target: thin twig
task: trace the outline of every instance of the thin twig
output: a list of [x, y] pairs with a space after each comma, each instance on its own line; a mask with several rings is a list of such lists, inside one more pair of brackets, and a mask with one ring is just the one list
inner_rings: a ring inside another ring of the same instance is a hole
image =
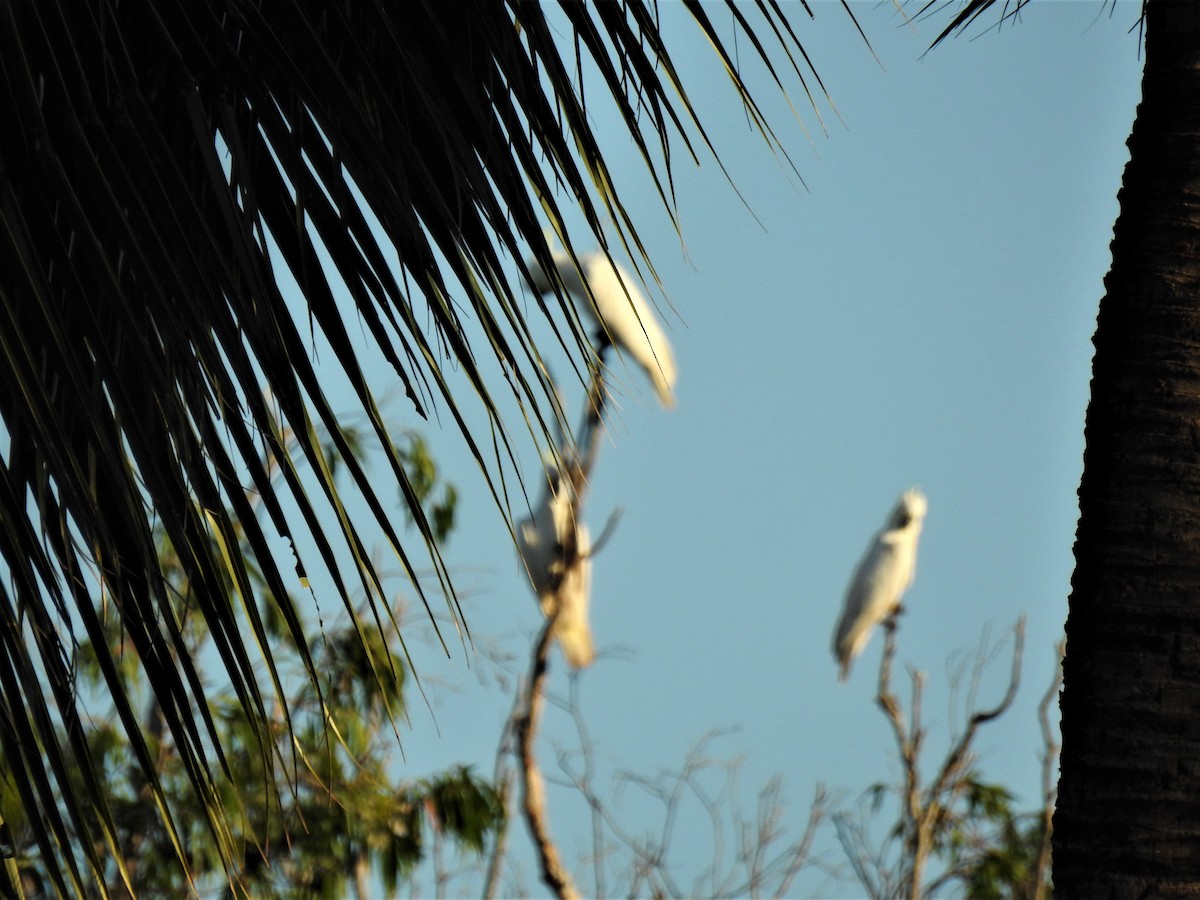
[[493, 900], [497, 895], [502, 865], [507, 849], [509, 830], [509, 814], [512, 779], [511, 772], [505, 771], [502, 780], [497, 781], [500, 800], [504, 812], [486, 872], [483, 896], [488, 900]]
[[[878, 898], [884, 895], [883, 885], [886, 877], [884, 868], [875, 857], [867, 843], [862, 823], [852, 822], [849, 814], [845, 812], [834, 815], [834, 823], [839, 842], [857, 878], [869, 897]], [[872, 861], [878, 880], [867, 867], [867, 861]]]
[[809, 818], [802, 836], [789, 852], [784, 874], [774, 896], [779, 899], [787, 895], [792, 882], [801, 869], [807, 864], [816, 832], [828, 811], [829, 797], [823, 784], [818, 784], [810, 810]]
[[507, 850], [508, 826], [510, 816], [513, 775], [507, 760], [516, 754], [515, 742], [517, 723], [526, 704], [524, 686], [519, 683], [510, 714], [506, 720], [497, 749], [493, 777], [494, 782], [500, 786], [500, 795], [504, 816], [488, 865], [483, 894], [486, 900], [494, 898], [498, 889], [502, 865]]
[[1056, 737], [1049, 718], [1049, 709], [1056, 700], [1063, 681], [1063, 660], [1065, 645], [1065, 638], [1056, 644], [1056, 665], [1055, 674], [1051, 684], [1038, 706], [1038, 716], [1043, 738], [1042, 773], [1043, 805], [1043, 822], [1042, 841], [1039, 851], [1034, 876], [1034, 900], [1044, 900], [1047, 894], [1046, 883], [1051, 864], [1052, 838], [1053, 828], [1052, 823], [1056, 803], [1057, 789], [1054, 768], [1061, 746]]
[[593, 746], [578, 700], [578, 679], [572, 676], [570, 683], [569, 711], [579, 737], [583, 767], [582, 780], [575, 778], [575, 783], [588, 802], [591, 814], [593, 852], [594, 884], [597, 897], [603, 897], [606, 893], [604, 866], [604, 820], [600, 804], [592, 789], [594, 778], [594, 759]]
[[941, 792], [957, 773], [961, 764], [965, 758], [979, 726], [998, 718], [1006, 712], [1011, 705], [1019, 688], [1025, 629], [1025, 617], [1022, 615], [1014, 628], [1014, 647], [1011, 673], [1006, 693], [998, 705], [989, 710], [976, 712], [972, 715], [964, 732], [947, 757], [932, 789], [936, 794]]
[[588, 556], [593, 558], [601, 551], [603, 547], [612, 536], [623, 512], [622, 508], [617, 508], [611, 513], [598, 537], [594, 541], [590, 550]]

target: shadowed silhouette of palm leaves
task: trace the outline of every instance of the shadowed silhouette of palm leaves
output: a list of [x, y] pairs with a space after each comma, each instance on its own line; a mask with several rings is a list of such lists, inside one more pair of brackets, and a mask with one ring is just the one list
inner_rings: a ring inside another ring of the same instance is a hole
[[[672, 216], [671, 152], [712, 152], [648, 4], [248, 2], [249, 0], [7, 3], [0, 12], [0, 405], [0, 745], [11, 786], [59, 893], [81, 893], [120, 859], [100, 778], [86, 744], [73, 658], [77, 643], [89, 640], [159, 817], [171, 822], [138, 714], [105, 634], [115, 626], [144, 668], [155, 703], [202, 802], [216, 846], [233, 854], [216, 784], [229, 770], [157, 553], [156, 527], [175, 550], [220, 666], [268, 747], [264, 689], [284, 698], [250, 581], [261, 576], [311, 676], [316, 675], [290, 592], [306, 584], [306, 565], [322, 571], [351, 615], [369, 599], [359, 633], [381, 629], [389, 608], [361, 529], [370, 524], [409, 574], [431, 562], [454, 622], [465, 629], [433, 532], [391, 439], [361, 359], [363, 333], [387, 361], [412, 413], [452, 420], [507, 510], [498, 467], [512, 452], [515, 427], [537, 436], [560, 414], [505, 266], [522, 273], [527, 249], [548, 266], [547, 225], [568, 243], [560, 201], [580, 209], [596, 240], [607, 226], [637, 259], [642, 247], [590, 124], [577, 74], [587, 61], [619, 112]], [[739, 60], [708, 14], [720, 10], [781, 88], [771, 57], [785, 61], [802, 91], [824, 92], [779, 4], [757, 4], [752, 25], [741, 6], [686, 3], [768, 143], [782, 149], [738, 74]], [[403, 539], [326, 394], [331, 371], [350, 388], [398, 485], [419, 538]], [[446, 375], [452, 367], [486, 414], [475, 428]], [[525, 418], [502, 422], [495, 403], [497, 390], [511, 392]], [[560, 341], [584, 358], [587, 339], [575, 320]], [[484, 378], [484, 359], [500, 363], [505, 380]], [[278, 559], [280, 536], [306, 555]], [[315, 345], [325, 347], [320, 376], [312, 356]], [[332, 454], [345, 474], [335, 484]]]

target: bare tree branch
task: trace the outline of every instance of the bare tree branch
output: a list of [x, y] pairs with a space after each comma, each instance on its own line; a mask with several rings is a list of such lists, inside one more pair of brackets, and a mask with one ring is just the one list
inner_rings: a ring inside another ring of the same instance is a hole
[[[955, 867], [939, 876], [931, 885], [924, 885], [926, 866], [954, 805], [972, 785], [971, 776], [974, 760], [971, 748], [980, 727], [1002, 716], [1010, 708], [1019, 687], [1025, 631], [1024, 616], [1016, 623], [1011, 673], [1004, 696], [994, 708], [972, 712], [962, 733], [953, 743], [931, 783], [923, 788], [919, 762], [926, 733], [922, 725], [923, 673], [909, 667], [912, 695], [907, 720], [891, 685], [891, 675], [896, 649], [897, 613], [883, 622], [885, 634], [876, 701], [893, 731], [903, 772], [900, 790], [901, 814], [896, 833], [903, 849], [895, 892], [914, 900], [961, 875], [963, 870]], [[855, 830], [846, 815], [835, 817], [839, 839], [861, 884], [874, 896], [892, 895], [887, 870], [879, 858], [874, 875], [869, 871], [865, 832]], [[973, 667], [967, 695], [969, 708], [973, 706], [988, 657], [985, 638]]]
[[818, 828], [828, 812], [829, 798], [824, 785], [818, 784], [812, 805], [808, 822], [800, 840], [788, 851], [780, 856], [779, 860], [784, 862], [784, 872], [774, 896], [780, 898], [786, 896], [795, 877], [808, 861], [813, 841]]
[[998, 705], [990, 710], [976, 712], [971, 717], [965, 730], [947, 757], [931, 790], [932, 795], [936, 796], [945, 790], [948, 784], [960, 774], [969, 756], [970, 747], [978, 727], [1003, 715], [1010, 707], [1019, 689], [1025, 630], [1025, 617], [1021, 616], [1014, 628], [1014, 644], [1011, 673], [1006, 693]]
[[584, 770], [582, 774], [581, 791], [588, 802], [591, 814], [593, 853], [594, 884], [597, 897], [605, 897], [604, 850], [604, 819], [598, 798], [593, 794], [592, 787], [594, 779], [594, 762], [592, 749], [593, 745], [578, 700], [578, 679], [573, 675], [570, 681], [569, 711], [580, 740]]
[[497, 749], [493, 780], [498, 788], [504, 812], [503, 820], [489, 862], [486, 873], [483, 894], [486, 900], [493, 900], [499, 887], [500, 874], [507, 847], [511, 805], [513, 774], [508, 763], [509, 758], [517, 755], [515, 744], [517, 723], [526, 704], [526, 692], [523, 685], [518, 685], [512, 708], [503, 728]]
[[511, 772], [505, 771], [502, 779], [496, 781], [497, 789], [504, 811], [485, 876], [483, 895], [487, 900], [493, 900], [497, 894], [502, 864], [507, 850], [510, 801], [512, 782]]
[[864, 828], [861, 823], [852, 821], [850, 813], [840, 812], [834, 816], [834, 822], [839, 841], [850, 865], [867, 896], [876, 900], [890, 894], [891, 890], [885, 890], [886, 878], [886, 869], [881, 858], [867, 842]]
[[564, 867], [556, 845], [551, 837], [546, 810], [544, 783], [534, 755], [534, 744], [539, 716], [544, 700], [542, 688], [547, 671], [547, 659], [555, 618], [551, 617], [546, 621], [535, 645], [529, 678], [526, 704], [516, 720], [515, 729], [523, 779], [523, 806], [528, 826], [538, 854], [544, 883], [562, 900], [572, 900], [580, 896], [569, 874]]
[[[581, 748], [578, 752], [560, 749], [558, 763], [566, 786], [580, 793], [591, 809], [595, 895], [604, 896], [609, 886], [608, 868], [613, 850], [622, 851], [616, 894], [691, 897], [706, 880], [713, 896], [785, 895], [799, 871], [807, 864], [815, 832], [827, 813], [827, 796], [819, 787], [804, 831], [798, 840], [778, 850], [783, 837], [780, 781], [774, 779], [760, 793], [756, 814], [747, 821], [732, 804], [735, 764], [708, 758], [707, 745], [719, 733], [711, 732], [690, 750], [680, 770], [649, 778], [626, 774], [619, 780], [635, 786], [662, 805], [663, 817], [653, 832], [642, 835], [624, 830], [595, 791], [593, 746], [577, 700], [577, 682], [572, 677], [569, 701], [546, 695], [547, 657], [560, 605], [551, 603], [547, 622], [536, 639], [529, 675], [519, 692], [520, 700], [505, 731], [513, 734], [523, 788], [523, 810], [539, 860], [543, 881], [559, 898], [580, 896], [551, 834], [547, 816], [545, 786], [554, 777], [545, 775], [535, 761], [534, 744], [546, 701], [567, 710], [574, 722]], [[560, 480], [556, 488], [570, 503], [569, 526], [558, 533], [553, 587], [588, 555], [594, 555], [610, 534], [616, 515], [589, 551], [579, 543], [578, 523], [602, 436], [607, 395], [598, 357], [591, 369], [585, 412], [576, 437], [558, 433], [552, 477]], [[680, 823], [691, 810], [689, 797], [701, 804], [711, 822], [715, 854], [707, 872], [699, 877], [691, 891], [681, 889], [667, 860]], [[499, 842], [489, 868], [486, 896], [495, 896], [502, 851]], [[721, 766], [727, 771], [721, 790], [713, 794], [701, 774]], [[731, 824], [736, 856], [727, 868], [724, 859], [725, 839]]]
[[[546, 809], [544, 780], [535, 758], [534, 747], [540, 713], [545, 700], [544, 685], [548, 667], [547, 657], [561, 605], [556, 602], [534, 646], [531, 668], [526, 687], [526, 698], [514, 724], [523, 782], [523, 806], [527, 823], [539, 857], [543, 881], [559, 898], [574, 898], [579, 896], [550, 833]], [[606, 390], [598, 359], [592, 366], [585, 414], [578, 439], [569, 447], [554, 448], [557, 457], [558, 477], [566, 483], [571, 506], [566, 533], [561, 535], [561, 573], [569, 572], [580, 564], [581, 558], [578, 536], [578, 524], [589, 478], [597, 457]]]

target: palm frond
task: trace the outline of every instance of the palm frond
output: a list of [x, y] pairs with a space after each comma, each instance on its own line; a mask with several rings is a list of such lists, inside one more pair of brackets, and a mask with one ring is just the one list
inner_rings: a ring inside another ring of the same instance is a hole
[[[264, 688], [284, 697], [233, 536], [240, 533], [314, 682], [317, 672], [304, 639], [295, 587], [304, 590], [310, 565], [325, 573], [361, 635], [383, 631], [391, 613], [362, 528], [377, 530], [420, 592], [413, 555], [339, 421], [311, 348], [320, 342], [366, 416], [465, 640], [469, 639], [435, 536], [387, 428], [348, 322], [357, 318], [405, 391], [411, 416], [447, 411], [506, 510], [502, 471], [516, 440], [493, 392], [508, 389], [535, 438], [560, 414], [520, 301], [505, 274], [530, 246], [543, 257], [545, 220], [565, 235], [563, 202], [577, 206], [597, 239], [610, 224], [628, 248], [643, 248], [589, 120], [578, 69], [593, 65], [640, 151], [664, 205], [673, 215], [672, 147], [697, 157], [695, 140], [712, 149], [646, 3], [543, 6], [527, 2], [371, 3], [156, 0], [90, 3], [44, 0], [0, 7], [0, 246], [0, 548], [7, 576], [0, 586], [0, 749], [13, 774], [33, 837], [60, 893], [82, 893], [85, 880], [106, 883], [100, 845], [121, 858], [85, 744], [72, 650], [85, 638], [99, 652], [99, 669], [164, 822], [171, 823], [138, 715], [103, 632], [110, 615], [147, 673], [157, 709], [204, 804], [213, 840], [232, 854], [216, 779], [229, 775], [219, 735], [156, 554], [156, 526], [174, 548], [229, 684], [266, 745]], [[703, 6], [688, 4], [766, 140], [783, 152]], [[756, 4], [807, 93], [798, 58], [824, 91], [779, 3]], [[730, 0], [726, 8], [781, 88], [784, 84], [743, 12]], [[486, 417], [478, 430], [447, 369], [462, 375]], [[292, 544], [297, 578], [288, 577], [270, 549], [274, 534]], [[337, 483], [321, 434], [343, 463], [349, 486]], [[561, 23], [574, 37], [576, 74], [564, 60]], [[574, 326], [557, 341], [582, 352], [586, 337]], [[358, 621], [354, 594], [365, 595], [372, 623]], [[485, 361], [499, 363], [506, 388], [485, 375]], [[84, 793], [76, 794], [67, 771], [83, 771]], [[367, 515], [352, 512], [347, 491], [366, 505]]]

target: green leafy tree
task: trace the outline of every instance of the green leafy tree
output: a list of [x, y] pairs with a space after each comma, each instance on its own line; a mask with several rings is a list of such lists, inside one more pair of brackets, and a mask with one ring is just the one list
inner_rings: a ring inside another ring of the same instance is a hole
[[[104, 649], [82, 643], [74, 659], [91, 708], [104, 706], [103, 658], [117, 659], [122, 690], [145, 706], [142, 731], [174, 829], [154, 810], [154, 797], [127, 733], [120, 728], [111, 708], [100, 710], [84, 724], [84, 738], [108, 808], [117, 854], [95, 853], [106, 860], [103, 883], [149, 896], [182, 896], [194, 888], [228, 881], [231, 890], [262, 896], [345, 897], [351, 886], [360, 898], [372, 896], [375, 872], [389, 893], [429, 854], [432, 841], [453, 840], [462, 850], [481, 854], [505, 815], [496, 791], [468, 768], [459, 766], [423, 780], [397, 779], [395, 722], [404, 718], [407, 663], [396, 652], [398, 634], [371, 630], [359, 635], [350, 621], [311, 630], [306, 653], [317, 665], [319, 680], [308, 679], [298, 652], [290, 648], [284, 613], [297, 603], [280, 603], [245, 557], [245, 528], [234, 518], [237, 545], [228, 549], [241, 556], [256, 592], [243, 600], [256, 606], [283, 688], [265, 711], [270, 735], [266, 742], [231, 686], [209, 688], [209, 717], [223, 749], [224, 773], [216, 778], [217, 798], [230, 827], [214, 834], [195, 795], [184, 760], [166, 727], [158, 695], [146, 689], [146, 669], [115, 615], [96, 610], [104, 631]], [[206, 619], [197, 613], [197, 589], [164, 531], [158, 531], [158, 559], [171, 591], [171, 610], [187, 654], [203, 662], [213, 650]], [[14, 845], [17, 878], [29, 895], [49, 894], [54, 879], [9, 776], [0, 786], [0, 808]], [[442, 543], [453, 528], [456, 491], [442, 480], [421, 436], [410, 434], [403, 456], [430, 517], [442, 523], [436, 539]], [[226, 871], [228, 859], [237, 861], [231, 878]]]
[[[1015, 798], [1006, 788], [972, 779], [967, 789], [965, 816], [951, 826], [948, 843], [949, 865], [958, 872], [957, 879], [962, 885], [967, 896], [981, 900], [997, 900], [1041, 897], [1047, 893], [1047, 871], [1039, 869], [1038, 862], [1046, 839], [1044, 814], [1040, 811], [1020, 813], [1015, 808]], [[990, 833], [990, 839], [980, 843], [977, 833], [981, 823]]]

